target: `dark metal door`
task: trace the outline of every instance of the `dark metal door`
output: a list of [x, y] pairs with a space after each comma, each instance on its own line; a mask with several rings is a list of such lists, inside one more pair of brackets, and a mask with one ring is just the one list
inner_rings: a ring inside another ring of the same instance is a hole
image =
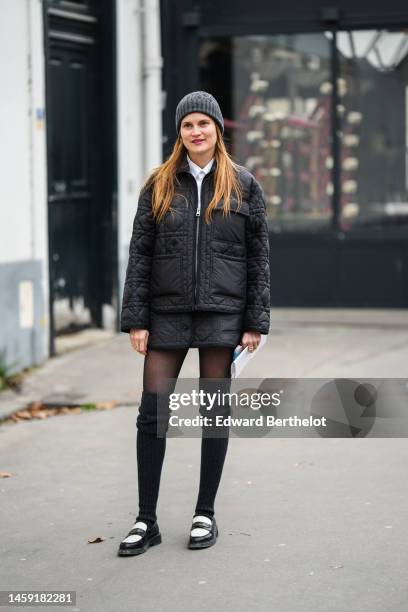
[[[92, 94], [93, 70], [91, 52], [88, 46], [75, 50], [63, 43], [53, 43], [50, 50], [49, 65], [49, 96], [50, 108], [53, 118], [49, 139], [51, 163], [49, 167], [49, 228], [52, 245], [51, 273], [53, 282], [54, 314], [57, 330], [73, 323], [92, 323], [92, 304], [96, 287], [92, 288], [92, 253], [93, 249], [92, 230], [92, 192], [91, 151], [95, 162], [98, 155], [92, 112]], [[64, 313], [63, 300], [70, 306]]]
[[[46, 63], [48, 174], [48, 209], [52, 335], [86, 326], [102, 326], [102, 303], [112, 304], [114, 252], [115, 241], [111, 240], [114, 229], [114, 174], [112, 168], [106, 169], [106, 162], [113, 159], [113, 88], [109, 91], [105, 84], [112, 84], [113, 57], [109, 53], [109, 38], [104, 36], [103, 20], [107, 21], [107, 16], [103, 14], [103, 6], [110, 3], [97, 4], [98, 10], [92, 10], [91, 3], [83, 3], [82, 7], [67, 9], [65, 3], [49, 2], [46, 7]], [[109, 110], [110, 122], [105, 131], [104, 124]]]

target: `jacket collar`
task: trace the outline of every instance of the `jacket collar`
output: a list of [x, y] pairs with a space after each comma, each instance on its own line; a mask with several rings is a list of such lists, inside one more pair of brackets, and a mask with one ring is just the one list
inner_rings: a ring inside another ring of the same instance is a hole
[[[186, 172], [190, 174], [190, 167], [187, 158], [187, 153], [184, 153], [183, 157], [176, 171], [176, 174], [183, 173], [181, 172]], [[208, 173], [209, 174], [213, 173], [217, 166], [217, 162], [215, 157], [213, 161], [212, 167]]]
[[204, 168], [202, 168], [193, 162], [187, 154], [187, 159], [190, 169], [191, 174], [193, 175], [196, 180], [203, 172], [206, 176], [210, 171], [214, 162], [214, 158], [212, 158]]

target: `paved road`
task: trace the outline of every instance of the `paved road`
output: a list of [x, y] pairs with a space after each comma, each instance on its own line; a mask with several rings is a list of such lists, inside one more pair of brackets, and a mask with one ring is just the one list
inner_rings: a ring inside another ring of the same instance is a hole
[[[83, 412], [0, 427], [0, 470], [13, 473], [11, 477], [0, 479], [0, 552], [1, 556], [0, 589], [77, 590], [77, 605], [65, 609], [94, 612], [127, 612], [131, 610], [223, 611], [252, 609], [285, 612], [334, 611], [405, 612], [407, 608], [408, 526], [406, 471], [408, 448], [405, 439], [243, 439], [232, 436], [215, 509], [221, 535], [215, 547], [200, 552], [185, 548], [198, 489], [200, 441], [196, 438], [168, 438], [158, 511], [163, 543], [137, 558], [117, 558], [116, 549], [130, 527], [137, 510], [137, 471], [135, 457], [135, 422], [139, 397], [142, 359], [128, 350], [127, 338], [120, 336], [51, 361], [27, 382], [26, 395], [43, 399], [55, 393], [76, 393], [84, 401], [116, 400], [129, 402], [112, 410]], [[329, 320], [323, 313], [295, 318], [276, 319], [267, 348], [249, 376], [357, 376], [389, 377], [408, 375], [408, 332], [402, 312], [393, 320]], [[198, 351], [190, 351], [181, 375], [194, 377]], [[90, 545], [88, 539], [99, 535], [106, 540]]]

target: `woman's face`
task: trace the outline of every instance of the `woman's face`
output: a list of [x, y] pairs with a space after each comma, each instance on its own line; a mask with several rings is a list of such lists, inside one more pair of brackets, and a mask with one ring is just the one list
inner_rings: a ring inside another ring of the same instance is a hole
[[194, 112], [185, 116], [181, 122], [180, 133], [183, 143], [189, 154], [192, 154], [193, 156], [212, 157], [214, 153], [217, 137], [216, 126], [214, 120], [206, 114]]

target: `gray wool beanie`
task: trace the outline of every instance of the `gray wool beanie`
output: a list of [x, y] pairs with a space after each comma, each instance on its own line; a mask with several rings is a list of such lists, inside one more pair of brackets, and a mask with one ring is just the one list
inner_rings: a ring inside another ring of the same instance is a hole
[[224, 123], [222, 114], [218, 103], [214, 97], [210, 93], [203, 91], [196, 91], [190, 93], [183, 97], [177, 105], [175, 118], [177, 134], [179, 132], [182, 119], [187, 115], [194, 112], [200, 112], [208, 115], [216, 121], [221, 129], [222, 134], [224, 131]]

